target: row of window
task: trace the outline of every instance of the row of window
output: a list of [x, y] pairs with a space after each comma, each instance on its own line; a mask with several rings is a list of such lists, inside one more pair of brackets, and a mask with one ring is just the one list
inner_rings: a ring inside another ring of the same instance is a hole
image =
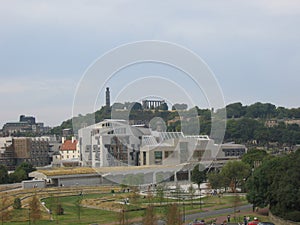
[[[67, 154], [71, 153], [75, 153], [76, 151], [76, 150], [67, 150], [63, 152], [66, 152]], [[80, 151], [78, 149], [77, 152], [78, 154]]]
[[[76, 158], [76, 156], [74, 154], [72, 157], [69, 155], [66, 156], [67, 159], [72, 158]], [[62, 154], [61, 158], [64, 159], [64, 156]]]
[[241, 149], [243, 148], [239, 149], [223, 149], [224, 152], [226, 157], [231, 156], [243, 156], [241, 155], [245, 154], [245, 149]]

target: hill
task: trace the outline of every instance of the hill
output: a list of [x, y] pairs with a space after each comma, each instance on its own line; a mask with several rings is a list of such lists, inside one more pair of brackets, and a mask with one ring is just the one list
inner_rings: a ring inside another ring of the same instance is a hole
[[[118, 107], [107, 108], [104, 106], [93, 114], [75, 117], [78, 121], [81, 117], [83, 121], [88, 117], [94, 116], [96, 123], [110, 118], [113, 113], [114, 118], [125, 119], [129, 118], [130, 124], [137, 124], [142, 123], [148, 125], [156, 117], [162, 118], [165, 122], [167, 131], [181, 131], [181, 121], [184, 119], [184, 115], [190, 114], [193, 110], [197, 112], [201, 130], [200, 133], [209, 135], [211, 127], [211, 117], [226, 109], [227, 116], [227, 127], [224, 142], [230, 142], [243, 143], [249, 145], [254, 145], [263, 146], [268, 148], [284, 146], [290, 146], [300, 144], [300, 108], [294, 108], [290, 109], [282, 107], [276, 107], [274, 104], [258, 102], [248, 106], [237, 103], [227, 105], [225, 109], [219, 109], [212, 113], [211, 109], [201, 109], [197, 107], [187, 110], [177, 109], [170, 110], [166, 107], [160, 108], [155, 108], [151, 110], [143, 110], [139, 103], [116, 103]], [[63, 129], [69, 128], [72, 129], [72, 119], [69, 119], [51, 130], [53, 134], [61, 135]], [[189, 123], [195, 123], [192, 119]]]

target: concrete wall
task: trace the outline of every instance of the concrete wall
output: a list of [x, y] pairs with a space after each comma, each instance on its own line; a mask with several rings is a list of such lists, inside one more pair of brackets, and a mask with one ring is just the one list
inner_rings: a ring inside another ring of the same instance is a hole
[[300, 223], [300, 222], [294, 222], [285, 220], [279, 217], [275, 216], [270, 212], [269, 211], [269, 215], [270, 221], [277, 225], [299, 225]]
[[100, 176], [95, 177], [95, 176], [88, 177], [88, 176], [86, 177], [81, 177], [75, 178], [77, 177], [63, 178], [59, 178], [58, 181], [58, 186], [62, 186], [66, 187], [73, 186], [95, 186], [100, 185], [102, 184]]
[[31, 180], [29, 181], [22, 181], [22, 187], [23, 189], [38, 188], [45, 188], [46, 186], [46, 184], [44, 180]]

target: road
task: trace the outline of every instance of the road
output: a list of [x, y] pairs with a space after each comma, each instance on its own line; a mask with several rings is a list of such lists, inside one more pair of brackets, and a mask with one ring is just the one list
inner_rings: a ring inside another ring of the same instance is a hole
[[[192, 220], [205, 218], [209, 217], [213, 217], [217, 215], [226, 214], [230, 214], [234, 213], [234, 208], [226, 208], [224, 209], [214, 210], [205, 212], [201, 212], [193, 214], [186, 215], [185, 218], [186, 221]], [[236, 206], [236, 210], [252, 210], [252, 204], [247, 204], [249, 205], [245, 205], [237, 207]]]

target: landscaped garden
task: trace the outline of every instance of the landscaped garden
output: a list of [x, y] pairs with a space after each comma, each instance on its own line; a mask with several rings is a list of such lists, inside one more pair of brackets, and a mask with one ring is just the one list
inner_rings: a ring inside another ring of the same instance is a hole
[[[236, 195], [226, 196], [203, 196], [200, 198], [193, 193], [184, 192], [179, 189], [173, 190], [169, 190], [160, 187], [154, 188], [150, 191], [141, 192], [136, 188], [127, 188], [122, 190], [120, 187], [77, 188], [58, 188], [34, 190], [24, 190], [4, 193], [1, 197], [7, 199], [6, 204], [6, 210], [2, 211], [1, 215], [3, 220], [3, 224], [9, 225], [42, 224], [60, 224], [64, 225], [85, 224], [129, 224], [133, 222], [143, 221], [146, 218], [156, 220], [160, 219], [165, 220], [172, 215], [177, 220], [178, 224], [182, 224], [186, 215], [226, 208], [233, 208], [247, 204], [245, 197]], [[15, 198], [21, 198], [21, 209], [15, 209], [11, 206]], [[242, 218], [241, 214], [237, 212], [236, 217], [238, 220]], [[34, 201], [35, 196], [38, 200], [35, 210]], [[5, 208], [2, 200], [3, 209]]]

